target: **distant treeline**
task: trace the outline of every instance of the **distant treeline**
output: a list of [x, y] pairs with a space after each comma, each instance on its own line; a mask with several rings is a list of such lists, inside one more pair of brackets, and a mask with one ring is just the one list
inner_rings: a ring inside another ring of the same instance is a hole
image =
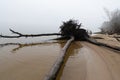
[[117, 10], [119, 9], [112, 11], [114, 12], [109, 12], [106, 8], [105, 11], [107, 13], [107, 17], [110, 19], [108, 21], [104, 21], [104, 23], [102, 25], [100, 29], [101, 29], [101, 33], [106, 34], [106, 33], [109, 34], [120, 34], [120, 10]]

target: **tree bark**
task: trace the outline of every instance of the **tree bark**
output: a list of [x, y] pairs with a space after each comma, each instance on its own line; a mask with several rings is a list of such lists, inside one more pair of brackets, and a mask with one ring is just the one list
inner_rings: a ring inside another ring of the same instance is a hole
[[57, 75], [60, 69], [63, 64], [64, 58], [65, 58], [66, 52], [72, 42], [73, 40], [74, 42], [74, 37], [70, 37], [72, 38], [68, 40], [64, 47], [63, 47], [61, 52], [60, 55], [57, 60], [48, 74], [45, 78], [45, 80], [56, 80]]

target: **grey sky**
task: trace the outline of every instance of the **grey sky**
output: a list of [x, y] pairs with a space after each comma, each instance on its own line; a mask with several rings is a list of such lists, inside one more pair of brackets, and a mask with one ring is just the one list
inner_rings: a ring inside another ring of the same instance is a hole
[[115, 9], [120, 9], [120, 0], [0, 0], [0, 32], [1, 32], [8, 29], [8, 28], [12, 28], [16, 30], [24, 32], [37, 33], [46, 33], [47, 31], [50, 32], [56, 32], [58, 31], [58, 27], [61, 25], [62, 21], [70, 19], [76, 19], [83, 23], [83, 27], [84, 25], [86, 29], [87, 28], [93, 31], [97, 31], [98, 29], [101, 25], [103, 21], [107, 20], [107, 18], [103, 8], [107, 8], [108, 10], [112, 11]]

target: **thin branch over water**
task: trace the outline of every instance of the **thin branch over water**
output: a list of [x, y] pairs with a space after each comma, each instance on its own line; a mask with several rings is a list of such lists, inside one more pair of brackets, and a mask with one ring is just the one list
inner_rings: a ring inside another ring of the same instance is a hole
[[23, 34], [15, 31], [11, 29], [8, 29], [13, 33], [17, 35], [18, 36], [14, 36], [2, 35], [1, 33], [0, 37], [3, 38], [14, 38], [27, 37], [25, 38], [30, 37], [34, 37], [43, 36], [47, 36], [58, 35], [62, 35], [59, 33], [54, 33], [42, 34]]

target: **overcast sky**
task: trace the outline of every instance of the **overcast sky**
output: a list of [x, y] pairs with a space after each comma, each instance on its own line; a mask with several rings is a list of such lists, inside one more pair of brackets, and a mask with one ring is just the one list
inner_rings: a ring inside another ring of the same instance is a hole
[[104, 8], [106, 8], [110, 11], [112, 11], [116, 9], [120, 9], [120, 0], [0, 0], [0, 32], [8, 31], [8, 28], [12, 28], [18, 31], [32, 33], [47, 33], [47, 31], [50, 32], [56, 32], [59, 30], [59, 26], [63, 23], [61, 22], [64, 21], [71, 19], [75, 19], [82, 23], [84, 27], [89, 29], [90, 30], [94, 31], [98, 31], [98, 29], [105, 20], [107, 20], [107, 17], [105, 11], [104, 13]]

